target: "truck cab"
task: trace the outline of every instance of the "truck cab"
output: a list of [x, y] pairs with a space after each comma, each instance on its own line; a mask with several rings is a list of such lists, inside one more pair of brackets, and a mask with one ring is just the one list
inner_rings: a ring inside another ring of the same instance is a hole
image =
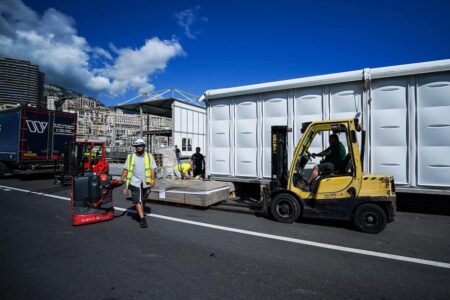
[[[359, 117], [352, 119], [331, 120], [303, 123], [301, 131], [303, 135], [296, 147], [289, 171], [279, 158], [284, 155], [280, 148], [283, 137], [283, 131], [279, 128], [272, 131], [272, 152], [273, 172], [271, 190], [270, 212], [277, 221], [288, 223], [293, 222], [300, 217], [310, 217], [349, 220], [353, 221], [356, 228], [364, 232], [375, 233], [381, 232], [388, 222], [394, 221], [395, 201], [394, 179], [391, 175], [379, 174], [368, 174], [363, 172], [363, 160], [364, 152], [359, 152], [358, 139], [364, 144], [365, 133], [360, 128]], [[319, 160], [313, 151], [322, 150], [323, 146], [330, 135], [337, 136], [341, 147], [345, 147], [345, 156], [332, 164], [332, 168], [328, 168], [326, 172], [321, 170], [324, 162]], [[318, 172], [318, 176], [311, 176], [312, 172]]]

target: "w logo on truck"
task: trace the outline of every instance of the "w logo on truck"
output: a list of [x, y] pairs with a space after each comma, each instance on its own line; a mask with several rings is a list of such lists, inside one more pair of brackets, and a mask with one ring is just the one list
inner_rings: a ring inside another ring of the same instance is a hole
[[31, 120], [26, 120], [26, 123], [29, 130], [29, 132], [34, 133], [38, 132], [37, 133], [41, 134], [44, 132], [48, 125], [48, 122], [44, 122]]

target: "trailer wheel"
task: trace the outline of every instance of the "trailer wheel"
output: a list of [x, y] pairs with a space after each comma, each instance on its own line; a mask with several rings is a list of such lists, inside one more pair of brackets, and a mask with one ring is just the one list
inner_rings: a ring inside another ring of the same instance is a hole
[[9, 172], [9, 168], [8, 167], [5, 163], [1, 162], [0, 163], [0, 177], [2, 177], [7, 173]]
[[385, 227], [387, 223], [387, 217], [385, 212], [381, 206], [375, 204], [367, 203], [359, 206], [355, 212], [353, 219], [355, 227], [362, 232], [376, 234], [382, 231]]
[[299, 202], [293, 195], [286, 193], [280, 193], [273, 198], [271, 202], [271, 211], [272, 215], [277, 222], [287, 223], [291, 223], [297, 220], [301, 213], [301, 206]]

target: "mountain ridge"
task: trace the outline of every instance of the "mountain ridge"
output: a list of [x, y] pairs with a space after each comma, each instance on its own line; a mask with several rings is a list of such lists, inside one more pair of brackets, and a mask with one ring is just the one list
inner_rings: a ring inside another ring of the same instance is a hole
[[47, 96], [54, 96], [60, 98], [64, 96], [76, 98], [77, 97], [84, 97], [97, 102], [102, 106], [106, 106], [102, 101], [96, 98], [89, 96], [83, 95], [82, 93], [54, 84], [47, 84], [49, 83], [45, 84], [45, 92]]

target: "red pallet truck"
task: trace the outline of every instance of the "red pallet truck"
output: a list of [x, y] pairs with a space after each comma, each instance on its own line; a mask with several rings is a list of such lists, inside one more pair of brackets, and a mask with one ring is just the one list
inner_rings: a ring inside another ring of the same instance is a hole
[[71, 199], [72, 213], [72, 221], [73, 225], [79, 225], [95, 223], [114, 219], [114, 210], [112, 196], [112, 190], [122, 184], [117, 180], [112, 180], [112, 176], [109, 175], [109, 166], [106, 160], [105, 144], [100, 142], [74, 142], [66, 145], [64, 160], [64, 166], [65, 172], [69, 173], [72, 177], [72, 195]]

